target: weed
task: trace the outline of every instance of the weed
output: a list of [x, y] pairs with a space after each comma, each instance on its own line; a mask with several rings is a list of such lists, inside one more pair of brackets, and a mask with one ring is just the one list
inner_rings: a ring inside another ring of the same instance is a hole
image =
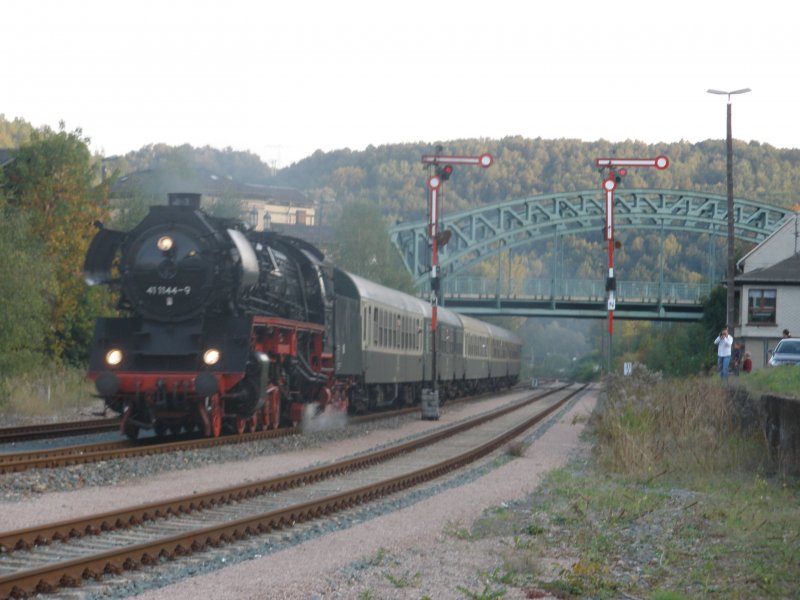
[[671, 591], [659, 591], [654, 592], [651, 597], [651, 600], [687, 600], [687, 597], [680, 593]]
[[389, 573], [384, 574], [385, 578], [392, 583], [393, 586], [397, 588], [404, 588], [412, 586], [415, 587], [419, 586], [421, 579], [421, 575], [418, 571], [410, 578], [406, 575], [399, 577], [397, 577]]
[[540, 525], [535, 523], [528, 525], [524, 532], [531, 536], [535, 536], [543, 534], [546, 530]]
[[800, 370], [790, 366], [786, 367], [760, 369], [749, 374], [745, 377], [738, 378], [737, 382], [741, 385], [743, 385], [757, 394], [766, 393], [770, 393], [791, 396], [797, 396], [800, 389]]
[[505, 585], [513, 585], [517, 578], [514, 573], [507, 571], [503, 571], [499, 569], [495, 569], [490, 573], [480, 573], [481, 578], [490, 581], [490, 582]]
[[96, 402], [93, 396], [92, 383], [86, 379], [85, 371], [61, 367], [50, 367], [29, 374], [0, 378], [0, 406], [5, 414], [17, 416], [30, 417], [65, 415], [78, 409], [92, 405]]
[[358, 600], [373, 600], [375, 597], [370, 590], [364, 590], [358, 594]]
[[380, 566], [383, 562], [386, 557], [387, 552], [384, 547], [379, 547], [375, 555], [368, 563], [372, 566]]
[[472, 539], [472, 533], [458, 521], [447, 521], [443, 530], [444, 535], [462, 540], [468, 540]]
[[492, 600], [498, 598], [500, 598], [506, 594], [506, 589], [493, 590], [487, 585], [482, 592], [473, 592], [462, 586], [457, 586], [457, 588], [463, 595], [471, 600]]

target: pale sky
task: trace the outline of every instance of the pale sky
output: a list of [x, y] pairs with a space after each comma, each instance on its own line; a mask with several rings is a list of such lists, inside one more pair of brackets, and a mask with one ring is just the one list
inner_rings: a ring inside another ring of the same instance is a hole
[[725, 138], [726, 97], [707, 94], [706, 89], [733, 90], [750, 87], [753, 92], [733, 97], [733, 134], [736, 139], [766, 143], [781, 148], [800, 148], [799, 24], [791, 2], [726, 0], [656, 1], [412, 0], [378, 1], [344, 0], [135, 0], [6, 0], [0, 3], [4, 57], [0, 78], [0, 114], [55, 128], [63, 119], [69, 131], [79, 127], [92, 139], [92, 150], [106, 155], [123, 154], [151, 143], [184, 144], [251, 151], [282, 168], [315, 152], [410, 142], [434, 143], [459, 138], [499, 138], [510, 136], [619, 141], [633, 139], [651, 143]]

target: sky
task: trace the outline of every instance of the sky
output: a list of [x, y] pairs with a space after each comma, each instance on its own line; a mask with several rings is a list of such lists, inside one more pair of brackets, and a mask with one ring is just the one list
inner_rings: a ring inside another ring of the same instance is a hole
[[663, 143], [726, 138], [726, 97], [708, 94], [708, 88], [728, 91], [750, 87], [751, 93], [732, 96], [734, 139], [800, 149], [800, 76], [800, 37], [790, 3], [773, 1], [699, 0], [593, 2], [586, 0], [405, 0], [401, 1], [321, 0], [135, 0], [4, 0], [2, 4], [4, 61], [0, 81], [0, 113], [7, 119], [21, 118], [37, 126], [81, 128], [93, 151], [108, 156], [127, 153], [149, 144], [208, 146], [253, 152], [268, 164], [283, 168], [316, 152], [400, 143], [438, 143], [456, 139], [517, 137]]

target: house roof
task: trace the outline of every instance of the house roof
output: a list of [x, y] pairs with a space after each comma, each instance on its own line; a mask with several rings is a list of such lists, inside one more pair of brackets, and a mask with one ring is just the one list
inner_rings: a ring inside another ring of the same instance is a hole
[[735, 277], [735, 282], [740, 284], [755, 283], [790, 284], [800, 285], [800, 252], [771, 266], [761, 269], [757, 269]]
[[230, 176], [223, 176], [202, 168], [188, 168], [177, 170], [149, 169], [134, 172], [119, 178], [111, 188], [111, 197], [122, 198], [137, 194], [145, 194], [165, 197], [169, 193], [175, 192], [196, 193], [208, 196], [260, 200], [296, 206], [312, 206], [313, 202], [297, 189], [262, 185], [239, 182]]
[[747, 260], [754, 254], [760, 252], [763, 247], [771, 242], [773, 238], [778, 237], [784, 229], [797, 226], [797, 220], [800, 219], [800, 212], [796, 212], [794, 215], [787, 218], [782, 225], [773, 231], [763, 240], [749, 251], [736, 262], [736, 266], [739, 271], [744, 270]]

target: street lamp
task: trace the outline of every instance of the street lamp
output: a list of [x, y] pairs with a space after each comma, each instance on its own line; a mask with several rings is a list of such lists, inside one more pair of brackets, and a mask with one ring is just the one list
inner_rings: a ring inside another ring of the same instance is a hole
[[731, 91], [724, 91], [712, 89], [706, 91], [711, 94], [727, 95], [728, 99], [727, 104], [727, 172], [726, 176], [727, 182], [727, 282], [726, 315], [727, 324], [733, 334], [733, 329], [736, 322], [734, 312], [734, 278], [735, 272], [734, 239], [733, 161], [731, 116], [732, 114], [731, 95], [742, 94], [750, 92], [750, 87]]

